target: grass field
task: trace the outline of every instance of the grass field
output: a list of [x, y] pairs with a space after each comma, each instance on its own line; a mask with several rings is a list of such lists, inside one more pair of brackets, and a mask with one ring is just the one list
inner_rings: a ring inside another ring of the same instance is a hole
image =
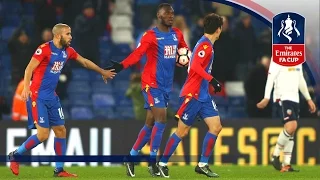
[[[320, 179], [320, 166], [308, 166], [294, 167], [301, 170], [300, 172], [288, 173], [281, 173], [275, 170], [270, 166], [266, 166], [244, 167], [228, 165], [229, 166], [224, 166], [212, 167], [212, 171], [213, 170], [220, 175], [220, 179], [243, 179], [241, 180], [250, 179], [266, 179], [303, 179], [307, 180], [312, 179]], [[66, 168], [69, 172], [78, 174], [80, 180], [81, 179], [100, 180], [105, 179], [112, 180], [129, 179], [133, 179], [126, 176], [124, 166], [120, 167], [76, 167]], [[53, 171], [53, 167], [41, 167], [35, 168], [25, 166], [20, 168], [20, 173], [18, 177], [12, 174], [9, 168], [5, 167], [0, 167], [0, 180], [19, 179], [31, 180], [40, 179], [52, 179]], [[208, 177], [194, 173], [194, 167], [190, 166], [185, 166], [181, 167], [175, 166], [170, 167], [170, 179], [206, 179]], [[143, 180], [152, 179], [148, 172], [146, 167], [137, 166], [135, 171], [136, 175], [135, 179]], [[158, 179], [161, 177], [155, 177]]]

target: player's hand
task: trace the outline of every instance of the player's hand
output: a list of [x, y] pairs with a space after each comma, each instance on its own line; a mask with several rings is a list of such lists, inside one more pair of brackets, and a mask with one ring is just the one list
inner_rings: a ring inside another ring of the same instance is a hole
[[122, 68], [124, 68], [122, 64], [115, 61], [111, 61], [112, 65], [104, 69], [108, 70], [113, 69], [114, 69], [116, 73], [118, 73], [124, 69]]
[[261, 109], [265, 108], [268, 104], [269, 103], [269, 99], [265, 98], [263, 99], [258, 103], [257, 104], [257, 108]]
[[311, 113], [315, 113], [316, 111], [316, 107], [313, 101], [311, 99], [307, 101], [309, 108], [309, 110]]
[[31, 92], [29, 87], [25, 88], [24, 88], [21, 94], [21, 97], [23, 101], [27, 101], [29, 98], [30, 97], [32, 96], [32, 92]]
[[211, 78], [213, 79], [209, 82], [213, 85], [214, 89], [214, 91], [215, 93], [220, 92], [221, 92], [221, 85], [215, 78]]
[[109, 70], [103, 70], [101, 74], [102, 74], [102, 77], [105, 83], [107, 83], [108, 78], [109, 79], [113, 79], [117, 73], [116, 74], [115, 69], [111, 69]]

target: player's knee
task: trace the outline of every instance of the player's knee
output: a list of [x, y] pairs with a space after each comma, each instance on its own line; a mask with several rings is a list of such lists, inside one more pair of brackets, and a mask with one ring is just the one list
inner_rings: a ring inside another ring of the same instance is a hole
[[56, 127], [53, 129], [56, 137], [61, 138], [65, 138], [66, 136], [66, 130], [65, 126], [58, 126], [60, 127]]
[[39, 132], [38, 130], [37, 137], [38, 138], [40, 142], [42, 142], [46, 141], [49, 137], [49, 131], [41, 131]]
[[182, 129], [178, 128], [175, 133], [176, 133], [177, 136], [182, 139], [183, 138], [188, 135], [189, 131], [189, 129], [185, 128], [180, 128]]
[[286, 132], [292, 136], [295, 132], [297, 128], [297, 122], [295, 121], [289, 121], [291, 122], [287, 122], [285, 125], [285, 128]]
[[222, 129], [222, 125], [220, 124], [216, 124], [215, 126], [209, 127], [209, 131], [210, 133], [218, 135], [221, 131]]

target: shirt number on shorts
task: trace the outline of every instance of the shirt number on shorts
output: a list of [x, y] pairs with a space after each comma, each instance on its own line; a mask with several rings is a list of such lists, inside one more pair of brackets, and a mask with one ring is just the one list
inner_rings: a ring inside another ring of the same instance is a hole
[[218, 111], [217, 108], [217, 106], [213, 100], [212, 99], [212, 103], [214, 110]]
[[64, 116], [62, 108], [59, 108], [58, 110], [60, 118], [63, 119], [64, 119]]

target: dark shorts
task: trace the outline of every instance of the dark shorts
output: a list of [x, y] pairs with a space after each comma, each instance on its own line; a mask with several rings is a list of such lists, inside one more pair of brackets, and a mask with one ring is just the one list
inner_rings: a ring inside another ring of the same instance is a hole
[[281, 101], [282, 110], [283, 118], [283, 124], [290, 121], [299, 120], [299, 116], [300, 110], [299, 103], [297, 103], [292, 101], [284, 100], [286, 101]]

